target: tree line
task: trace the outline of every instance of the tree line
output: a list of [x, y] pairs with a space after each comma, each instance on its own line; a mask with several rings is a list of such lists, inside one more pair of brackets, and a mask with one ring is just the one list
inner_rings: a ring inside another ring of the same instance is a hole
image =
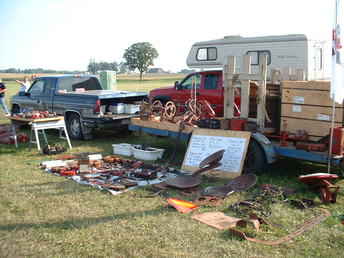
[[[104, 62], [106, 61], [97, 62], [91, 58], [89, 63], [87, 67], [87, 71], [94, 74], [99, 71], [106, 70], [110, 70], [115, 71], [121, 73], [125, 73], [129, 71], [133, 71], [138, 70], [140, 74], [140, 79], [143, 80], [143, 73], [147, 71], [150, 66], [154, 65], [153, 60], [158, 57], [158, 51], [153, 47], [151, 43], [147, 42], [140, 42], [133, 44], [124, 51], [123, 57], [124, 61], [119, 63], [115, 62]], [[0, 72], [5, 73], [27, 73], [31, 74], [38, 73], [79, 73], [82, 71], [76, 71], [58, 70], [38, 68], [27, 69], [9, 68], [7, 69], [0, 70]]]

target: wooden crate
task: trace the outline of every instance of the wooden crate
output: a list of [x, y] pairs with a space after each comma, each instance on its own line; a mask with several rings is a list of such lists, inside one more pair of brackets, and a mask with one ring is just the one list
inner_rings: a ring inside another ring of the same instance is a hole
[[[332, 105], [333, 101], [330, 97], [330, 81], [282, 81], [282, 88], [281, 113], [281, 130], [285, 130], [289, 132], [294, 133], [300, 130], [304, 130], [308, 132], [311, 140], [318, 140], [329, 134], [332, 116]], [[344, 109], [342, 104], [336, 104], [335, 115], [335, 127], [344, 125], [343, 124]]]

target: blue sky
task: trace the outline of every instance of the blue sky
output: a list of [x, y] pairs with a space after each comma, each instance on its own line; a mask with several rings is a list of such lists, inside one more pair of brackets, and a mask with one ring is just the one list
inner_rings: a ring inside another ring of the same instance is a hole
[[159, 58], [155, 62], [155, 66], [174, 71], [186, 68], [186, 57], [191, 46], [194, 42], [221, 38], [226, 35], [259, 36], [304, 33], [315, 39], [323, 39], [330, 40], [331, 30], [333, 19], [332, 1], [328, 0], [265, 0], [255, 1], [251, 0], [231, 1], [176, 0], [172, 1], [152, 0], [128, 0], [124, 1], [104, 0], [0, 0], [0, 69], [13, 67], [20, 68], [40, 67], [44, 68], [57, 69], [85, 70], [90, 58], [94, 58], [98, 61], [115, 61], [120, 62], [125, 49], [135, 42], [150, 41], [159, 53]]

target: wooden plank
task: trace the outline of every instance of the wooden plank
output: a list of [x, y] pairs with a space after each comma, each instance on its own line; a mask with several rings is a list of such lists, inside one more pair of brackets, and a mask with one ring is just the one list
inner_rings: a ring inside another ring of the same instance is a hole
[[225, 173], [229, 173], [235, 177], [241, 173], [246, 155], [248, 145], [251, 133], [243, 131], [218, 130], [212, 129], [205, 129], [195, 128], [188, 146], [188, 148], [183, 161], [182, 169], [193, 172], [197, 170], [200, 162], [205, 158], [211, 154], [222, 149], [226, 149], [221, 163], [224, 164], [217, 170]]
[[[249, 110], [249, 106], [250, 86], [250, 80], [241, 80], [241, 94], [240, 117], [243, 118], [248, 118]], [[251, 72], [251, 56], [247, 55], [244, 55], [243, 57], [243, 61], [242, 70], [244, 74], [250, 74]]]
[[224, 94], [224, 116], [226, 119], [230, 119], [234, 117], [234, 90], [232, 78], [236, 68], [236, 58], [233, 56], [229, 56], [227, 60], [228, 60], [228, 64], [224, 67], [223, 81], [224, 89], [225, 89]]
[[41, 122], [55, 121], [62, 120], [65, 118], [62, 116], [58, 116], [56, 117], [46, 118], [32, 119], [16, 117], [9, 117], [7, 118], [14, 121], [29, 122], [27, 123], [32, 122], [38, 123]]
[[[331, 123], [332, 122], [317, 121], [300, 119], [285, 117], [281, 117], [281, 130], [285, 130], [291, 133], [297, 133], [298, 130], [305, 130], [309, 135], [321, 137], [328, 135], [330, 131]], [[335, 127], [341, 126], [341, 123], [335, 123]]]
[[[289, 104], [282, 104], [282, 108], [281, 115], [284, 117], [288, 116], [289, 117], [300, 118], [317, 120], [326, 121], [331, 121], [332, 117], [332, 107], [327, 107], [311, 106], [307, 105]], [[335, 121], [339, 123], [343, 122], [343, 108], [336, 108], [335, 117]]]
[[265, 126], [266, 108], [266, 87], [267, 67], [267, 56], [261, 56], [259, 61], [260, 65], [260, 73], [263, 78], [259, 83], [258, 90], [258, 96], [257, 115], [257, 123], [260, 130], [263, 130]]
[[[330, 97], [330, 93], [326, 91], [313, 90], [293, 89], [285, 89], [285, 87], [282, 91], [282, 104], [286, 103], [301, 104], [309, 105], [322, 106], [332, 107], [333, 101]], [[338, 104], [336, 102], [336, 107], [341, 107], [344, 105]]]
[[[159, 129], [164, 130], [175, 132], [179, 132], [179, 125], [177, 125], [177, 124], [165, 121], [159, 122], [161, 121], [143, 120], [139, 119], [141, 118], [132, 118], [131, 120], [131, 124], [144, 127], [151, 128]], [[194, 128], [190, 126], [186, 126], [184, 130], [181, 132], [186, 133], [190, 133], [192, 132]]]

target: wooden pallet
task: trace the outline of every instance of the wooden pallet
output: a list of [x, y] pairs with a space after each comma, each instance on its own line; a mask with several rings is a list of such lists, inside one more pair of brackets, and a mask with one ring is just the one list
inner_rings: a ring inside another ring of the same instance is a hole
[[[177, 124], [166, 121], [161, 121], [146, 120], [142, 120], [139, 118], [132, 118], [131, 120], [131, 124], [144, 127], [170, 131], [177, 132], [179, 132], [179, 125]], [[190, 126], [186, 126], [184, 130], [181, 132], [186, 133], [190, 133], [193, 131], [194, 127]]]

